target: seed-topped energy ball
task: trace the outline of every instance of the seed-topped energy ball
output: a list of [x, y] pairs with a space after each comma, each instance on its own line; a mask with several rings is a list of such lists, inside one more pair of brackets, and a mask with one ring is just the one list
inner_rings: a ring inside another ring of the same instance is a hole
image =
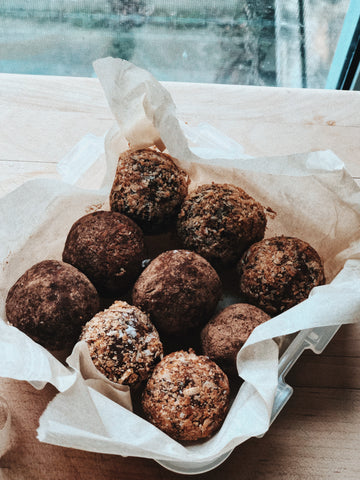
[[55, 260], [45, 260], [34, 265], [23, 274], [9, 290], [6, 301], [6, 314], [8, 322], [20, 329], [34, 340], [50, 350], [60, 350], [75, 344], [81, 332], [82, 325], [86, 323], [99, 309], [99, 298], [95, 288], [85, 275], [71, 265]]
[[184, 334], [204, 324], [212, 315], [220, 298], [222, 289], [221, 282], [218, 275], [214, 269], [206, 260], [196, 253], [185, 250], [171, 250], [161, 254], [152, 261], [140, 276], [134, 286], [132, 299], [134, 304], [150, 314], [152, 320], [160, 332], [171, 335]]
[[93, 317], [84, 327], [80, 339], [87, 342], [91, 358], [96, 368], [112, 381], [121, 384], [132, 386], [137, 385], [148, 378], [157, 362], [162, 358], [163, 352], [162, 344], [157, 331], [146, 314], [137, 308], [121, 301], [116, 301], [113, 305]]
[[177, 351], [168, 355], [157, 365], [144, 390], [142, 404], [145, 416], [150, 422], [173, 438], [180, 441], [193, 441], [207, 438], [216, 432], [224, 421], [229, 405], [229, 384], [227, 376], [215, 363], [205, 356], [198, 356], [192, 351]]
[[74, 223], [68, 234], [63, 253], [63, 260], [73, 265], [85, 274], [92, 282], [100, 293], [107, 295], [116, 295], [130, 288], [142, 269], [142, 261], [145, 257], [143, 234], [140, 228], [129, 218], [117, 212], [103, 211], [97, 211], [82, 217]]
[[201, 333], [201, 341], [203, 353], [215, 362], [227, 373], [231, 375], [236, 375], [236, 360], [237, 354], [255, 328], [262, 323], [270, 319], [270, 316], [255, 306], [243, 303], [239, 303], [228, 306], [206, 324]]
[[181, 204], [187, 193], [189, 180], [187, 174], [176, 165], [172, 157], [166, 154], [147, 148], [137, 150], [129, 150], [120, 155], [116, 172], [110, 195], [110, 202], [111, 210], [126, 214], [142, 227], [145, 232], [159, 231], [175, 221]]
[[263, 238], [267, 222], [264, 209], [260, 203], [255, 200], [239, 187], [229, 184], [219, 184], [214, 183], [201, 185], [186, 197], [180, 212], [177, 225], [178, 234], [183, 243], [184, 247], [195, 251], [209, 260], [212, 264], [228, 264], [239, 259], [244, 250], [253, 243]]
[[272, 315], [276, 315], [288, 309], [306, 299], [312, 288], [325, 283], [323, 264], [317, 252], [306, 242], [294, 237], [278, 236], [263, 240], [251, 246], [243, 256], [238, 265], [238, 269], [240, 276], [240, 290], [250, 302]]

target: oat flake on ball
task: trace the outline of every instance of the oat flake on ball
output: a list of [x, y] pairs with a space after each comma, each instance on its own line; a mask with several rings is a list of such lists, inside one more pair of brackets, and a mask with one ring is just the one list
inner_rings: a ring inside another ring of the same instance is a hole
[[180, 441], [194, 441], [207, 438], [216, 432], [221, 426], [227, 413], [229, 404], [229, 384], [227, 376], [215, 363], [205, 356], [197, 356], [191, 349], [189, 352], [183, 351], [174, 352], [166, 356], [155, 368], [152, 375], [149, 379], [143, 394], [142, 405], [146, 419], [173, 438]]
[[206, 258], [215, 265], [227, 265], [239, 259], [244, 250], [253, 243], [263, 238], [267, 222], [263, 206], [239, 187], [229, 184], [219, 184], [214, 183], [201, 185], [188, 195], [183, 204], [178, 218], [177, 227], [178, 234], [185, 248], [195, 251]]
[[108, 295], [116, 295], [122, 293], [130, 288], [142, 269], [142, 261], [145, 257], [145, 251], [143, 234], [140, 228], [129, 218], [117, 212], [103, 211], [96, 211], [82, 217], [73, 224], [68, 234], [63, 253], [63, 260], [73, 265], [85, 274], [92, 282], [101, 294]]
[[60, 350], [75, 344], [81, 331], [81, 327], [99, 310], [99, 298], [95, 288], [85, 275], [71, 265], [55, 260], [45, 260], [34, 265], [23, 274], [9, 290], [6, 301], [6, 314], [8, 322], [14, 325], [34, 340], [50, 350]]
[[189, 180], [187, 174], [177, 166], [171, 156], [149, 148], [135, 150], [128, 150], [120, 155], [116, 172], [110, 195], [110, 204], [111, 210], [126, 214], [142, 227], [147, 233], [165, 230], [169, 224], [174, 223], [182, 202], [187, 193]]
[[271, 315], [276, 315], [290, 308], [306, 299], [313, 288], [325, 282], [323, 265], [320, 256], [308, 243], [298, 238], [285, 236], [278, 236], [265, 239], [251, 246], [245, 253], [238, 264], [238, 271], [240, 275], [240, 290], [249, 302], [259, 307]]
[[222, 288], [220, 278], [212, 266], [202, 257], [194, 252], [183, 250], [171, 250], [162, 253], [152, 261], [142, 273], [134, 285], [132, 297], [133, 304], [138, 306], [145, 311], [150, 314], [151, 319], [160, 332], [171, 335], [184, 334], [189, 332], [195, 328], [203, 325], [212, 315], [221, 296]]
[[107, 309], [96, 314], [84, 327], [80, 339], [87, 342], [90, 355], [96, 368], [112, 381], [123, 385], [136, 386], [148, 378], [157, 362], [162, 358], [163, 348], [157, 331], [146, 314], [139, 309], [122, 301], [117, 301]]

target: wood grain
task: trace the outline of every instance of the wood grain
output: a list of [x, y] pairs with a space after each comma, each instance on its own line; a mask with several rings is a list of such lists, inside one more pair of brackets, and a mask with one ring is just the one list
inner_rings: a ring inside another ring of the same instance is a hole
[[[360, 165], [357, 160], [360, 147], [360, 93], [316, 90], [286, 89], [282, 88], [200, 84], [188, 84], [164, 82], [171, 94], [177, 107], [179, 118], [193, 125], [206, 121], [243, 145], [248, 154], [256, 156], [280, 155], [311, 150], [332, 149], [346, 164], [351, 174], [360, 178]], [[63, 77], [38, 77], [7, 74], [0, 74], [1, 89], [0, 94], [1, 117], [3, 130], [0, 139], [0, 159], [13, 160], [56, 162], [88, 132], [102, 136], [112, 124], [113, 119], [97, 79], [75, 79]]]
[[[188, 477], [202, 479], [239, 478], [243, 480], [304, 479], [328, 479], [358, 480], [359, 467], [358, 450], [360, 439], [360, 391], [356, 389], [349, 389], [298, 387], [280, 416], [263, 438], [250, 440], [236, 448], [228, 460], [215, 470], [201, 475]], [[35, 434], [39, 417], [48, 402], [55, 393], [53, 388], [48, 386], [42, 391], [37, 391], [25, 383], [2, 379], [0, 383], [2, 391], [6, 390], [5, 396], [11, 405], [13, 418], [14, 446], [0, 461], [2, 480], [59, 480], [76, 478], [80, 480], [115, 479], [179, 479], [185, 477], [165, 470], [153, 460], [99, 454], [38, 443]]]
[[[280, 480], [358, 480], [360, 476], [360, 458], [358, 452], [360, 441], [360, 324], [343, 326], [321, 356], [306, 351], [287, 376], [287, 382], [294, 387], [294, 394], [266, 435], [260, 439], [252, 439], [237, 447], [228, 460], [214, 471], [190, 478], [205, 479]], [[243, 145], [248, 154], [265, 156], [331, 148], [344, 161], [349, 171], [360, 185], [360, 92], [349, 92], [173, 83], [165, 83], [177, 106], [179, 117], [193, 125], [203, 122], [210, 123]], [[30, 178], [47, 175], [56, 176], [56, 163], [86, 134], [104, 135], [114, 122], [97, 79], [0, 74], [0, 195], [7, 193]], [[57, 391], [49, 385], [39, 392], [26, 383], [8, 379], [0, 379], [0, 394], [8, 400], [12, 415], [13, 446], [0, 460], [0, 480], [141, 479], [179, 479], [184, 477], [166, 470], [152, 460], [97, 454], [40, 443], [36, 438], [39, 417]]]

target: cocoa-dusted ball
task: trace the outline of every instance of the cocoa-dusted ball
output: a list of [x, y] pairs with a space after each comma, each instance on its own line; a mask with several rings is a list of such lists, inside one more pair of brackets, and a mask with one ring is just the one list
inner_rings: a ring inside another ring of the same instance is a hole
[[255, 328], [262, 323], [270, 319], [270, 316], [258, 308], [252, 305], [243, 303], [237, 303], [227, 307], [214, 317], [206, 324], [201, 333], [201, 342], [203, 353], [218, 364], [224, 371], [230, 375], [236, 374], [236, 360], [237, 354]]
[[177, 228], [178, 234], [183, 243], [184, 247], [197, 252], [214, 264], [229, 264], [239, 259], [244, 250], [253, 243], [263, 238], [267, 222], [263, 206], [239, 187], [229, 184], [219, 184], [214, 183], [201, 185], [188, 195], [183, 204], [178, 219]]
[[116, 172], [110, 195], [110, 202], [111, 210], [126, 214], [135, 221], [147, 232], [165, 230], [167, 226], [175, 221], [181, 204], [187, 193], [189, 180], [187, 174], [176, 165], [173, 158], [168, 155], [149, 148], [144, 148], [137, 150], [128, 150], [120, 155]]
[[117, 301], [107, 309], [96, 314], [84, 327], [80, 339], [87, 342], [91, 358], [96, 368], [112, 381], [123, 385], [136, 386], [148, 378], [157, 362], [162, 358], [163, 348], [157, 331], [146, 314], [139, 309], [122, 301]]
[[168, 355], [157, 365], [148, 381], [143, 394], [142, 403], [145, 416], [150, 422], [173, 438], [180, 441], [194, 441], [207, 438], [216, 432], [224, 421], [229, 405], [229, 384], [227, 376], [215, 363], [205, 356], [198, 356], [192, 351], [177, 351]]
[[171, 250], [163, 253], [154, 259], [142, 273], [134, 285], [132, 298], [134, 304], [150, 314], [151, 319], [159, 330], [161, 332], [172, 335], [186, 333], [204, 324], [212, 315], [220, 298], [222, 289], [221, 282], [218, 275], [214, 269], [206, 260], [196, 253], [185, 250]]
[[100, 293], [107, 295], [116, 295], [130, 288], [142, 269], [142, 262], [145, 257], [143, 234], [141, 230], [131, 219], [117, 212], [103, 211], [96, 211], [82, 217], [74, 223], [68, 234], [63, 253], [63, 260], [73, 265], [85, 274], [92, 282]]
[[95, 288], [85, 275], [71, 265], [55, 260], [46, 260], [36, 264], [26, 271], [9, 290], [6, 301], [6, 314], [8, 322], [14, 325], [43, 346], [51, 350], [60, 350], [76, 343], [82, 327], [99, 309], [99, 298]]
[[319, 254], [306, 242], [298, 238], [285, 236], [278, 236], [265, 239], [251, 246], [245, 253], [238, 264], [238, 269], [240, 276], [240, 290], [250, 303], [256, 305], [271, 315], [276, 315], [288, 309], [306, 299], [313, 288], [325, 282], [323, 265]]

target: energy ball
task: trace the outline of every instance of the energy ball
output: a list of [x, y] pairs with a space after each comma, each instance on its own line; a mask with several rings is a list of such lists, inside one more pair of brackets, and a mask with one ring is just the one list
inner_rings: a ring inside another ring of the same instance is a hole
[[144, 413], [147, 420], [176, 440], [183, 441], [193, 441], [207, 438], [216, 432], [222, 424], [228, 411], [230, 390], [227, 376], [215, 363], [205, 356], [198, 356], [192, 351], [177, 351], [168, 355], [157, 365], [148, 381], [142, 397], [142, 404]]
[[152, 261], [142, 273], [134, 285], [132, 296], [133, 303], [151, 315], [151, 319], [160, 332], [171, 335], [184, 334], [206, 323], [213, 313], [221, 296], [222, 288], [220, 278], [214, 269], [206, 260], [196, 253], [185, 250], [170, 250], [161, 254]]
[[145, 257], [145, 251], [143, 234], [140, 228], [129, 218], [117, 212], [103, 211], [97, 211], [82, 217], [74, 223], [68, 234], [63, 253], [63, 261], [72, 264], [86, 275], [92, 282], [101, 294], [108, 295], [116, 295], [125, 291], [131, 287], [142, 270], [142, 262]]
[[251, 246], [243, 256], [238, 264], [238, 271], [240, 275], [240, 290], [249, 302], [259, 307], [271, 315], [276, 315], [294, 306], [307, 298], [312, 288], [325, 283], [323, 264], [317, 252], [306, 242], [294, 237], [282, 236], [265, 239]]
[[110, 204], [111, 210], [126, 214], [142, 227], [145, 232], [157, 232], [166, 228], [175, 221], [182, 202], [187, 194], [189, 180], [187, 174], [176, 165], [172, 157], [166, 154], [147, 148], [136, 150], [128, 150], [120, 155], [116, 172], [110, 195]]
[[6, 313], [7, 321], [25, 333], [34, 340], [50, 350], [61, 350], [75, 343], [80, 335], [82, 326], [99, 310], [99, 298], [95, 288], [85, 275], [71, 265], [55, 260], [46, 260], [34, 265], [23, 274], [9, 290], [6, 301]]
[[135, 387], [148, 378], [157, 362], [162, 358], [163, 348], [157, 331], [146, 314], [139, 309], [122, 301], [117, 301], [107, 309], [96, 314], [84, 327], [80, 339], [87, 342], [90, 355], [96, 368], [110, 380], [114, 382]]
[[239, 187], [229, 184], [219, 184], [214, 183], [201, 185], [187, 196], [182, 206], [177, 223], [177, 232], [185, 248], [195, 251], [209, 260], [213, 265], [227, 265], [238, 260], [243, 252], [253, 243], [263, 238], [267, 222], [263, 206]]
[[228, 375], [235, 375], [237, 371], [236, 366], [236, 360], [237, 354], [255, 328], [262, 323], [270, 319], [270, 316], [258, 308], [252, 305], [243, 303], [239, 303], [228, 306], [206, 324], [201, 333], [201, 342], [203, 353], [220, 366]]

